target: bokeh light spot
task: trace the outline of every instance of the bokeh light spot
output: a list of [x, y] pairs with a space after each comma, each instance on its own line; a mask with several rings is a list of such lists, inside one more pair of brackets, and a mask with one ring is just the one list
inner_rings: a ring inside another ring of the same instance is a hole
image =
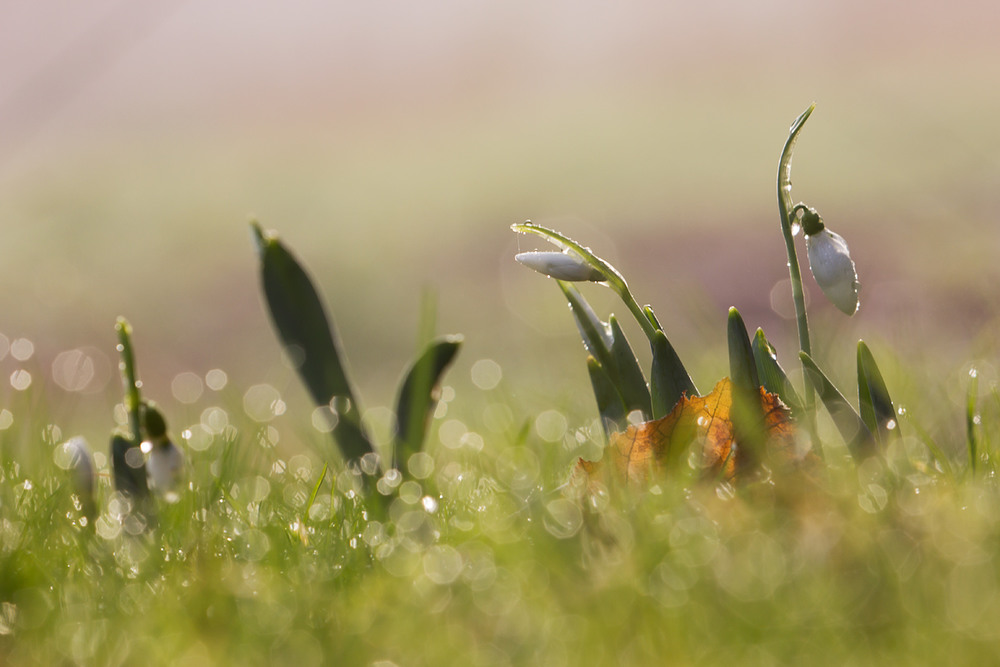
[[19, 361], [26, 361], [32, 357], [35, 351], [34, 344], [28, 338], [18, 338], [10, 343], [10, 353], [13, 358]]
[[329, 406], [325, 405], [315, 408], [312, 412], [311, 422], [314, 428], [321, 433], [328, 433], [334, 430], [339, 420], [339, 416], [331, 410]]
[[186, 404], [193, 404], [202, 396], [204, 389], [204, 385], [200, 376], [192, 372], [182, 372], [175, 376], [171, 383], [171, 391], [174, 397], [179, 401]]
[[428, 549], [423, 558], [424, 571], [428, 578], [435, 583], [441, 585], [449, 584], [456, 580], [461, 573], [463, 563], [461, 555], [455, 548], [447, 545], [438, 545]]
[[65, 350], [58, 354], [52, 364], [52, 373], [53, 379], [58, 386], [66, 391], [77, 392], [85, 390], [95, 378], [96, 372], [94, 360], [81, 349]]
[[538, 415], [535, 421], [535, 429], [540, 438], [548, 442], [556, 442], [562, 439], [568, 428], [567, 418], [560, 412], [556, 410], [546, 410]]
[[278, 391], [273, 386], [266, 384], [258, 384], [249, 388], [244, 395], [243, 402], [244, 411], [253, 420], [259, 422], [268, 422], [285, 412], [285, 405]]
[[500, 382], [502, 378], [502, 370], [499, 364], [491, 359], [480, 359], [474, 363], [471, 369], [471, 377], [472, 381], [479, 389], [486, 390], [490, 390], [496, 387]]
[[208, 387], [214, 391], [220, 391], [225, 387], [228, 381], [228, 376], [222, 369], [212, 369], [205, 375], [205, 382]]
[[221, 408], [216, 406], [206, 408], [202, 413], [200, 420], [210, 433], [214, 435], [220, 434], [229, 424], [229, 417], [227, 412]]

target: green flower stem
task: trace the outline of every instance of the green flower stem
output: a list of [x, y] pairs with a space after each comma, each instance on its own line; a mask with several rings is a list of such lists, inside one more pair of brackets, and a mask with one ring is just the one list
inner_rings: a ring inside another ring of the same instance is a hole
[[121, 359], [119, 367], [121, 371], [125, 395], [125, 405], [128, 415], [129, 429], [132, 440], [137, 444], [141, 439], [140, 416], [140, 399], [139, 386], [136, 379], [134, 356], [131, 341], [131, 325], [122, 317], [118, 317], [115, 327], [119, 341], [117, 348], [120, 354]]
[[[796, 252], [792, 228], [791, 167], [792, 154], [799, 132], [815, 107], [815, 102], [803, 112], [792, 125], [780, 157], [778, 175], [778, 199], [780, 220], [785, 243], [793, 298], [796, 315], [800, 350], [811, 355], [811, 348], [802, 279]], [[807, 402], [811, 403], [811, 396]]]
[[554, 230], [529, 222], [513, 224], [510, 229], [519, 233], [531, 233], [542, 237], [564, 250], [574, 253], [580, 257], [589, 265], [601, 273], [609, 287], [616, 292], [636, 319], [647, 337], [652, 343], [659, 328], [654, 319], [648, 315], [638, 304], [631, 293], [623, 276], [612, 266], [604, 260], [597, 256], [588, 248], [583, 246]]
[[[793, 207], [791, 195], [791, 162], [794, 147], [801, 129], [815, 108], [814, 102], [794, 122], [791, 127], [780, 157], [778, 170], [777, 191], [780, 221], [786, 249], [792, 294], [795, 309], [800, 351], [808, 356], [812, 354], [802, 278], [796, 252], [792, 225]], [[803, 399], [803, 407], [808, 430], [814, 433], [814, 391], [812, 385], [807, 381], [804, 386]], [[806, 365], [802, 369], [807, 372]]]

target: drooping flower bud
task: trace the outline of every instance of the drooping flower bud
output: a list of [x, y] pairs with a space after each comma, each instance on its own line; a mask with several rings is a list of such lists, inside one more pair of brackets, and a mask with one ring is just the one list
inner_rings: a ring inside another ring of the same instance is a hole
[[143, 406], [143, 422], [146, 439], [140, 446], [147, 459], [145, 464], [149, 488], [169, 502], [175, 502], [179, 499], [177, 489], [183, 476], [184, 458], [182, 450], [176, 446], [168, 436], [166, 424], [162, 414], [154, 404], [147, 402]]
[[799, 205], [797, 209], [802, 211], [801, 222], [806, 241], [806, 246], [811, 270], [816, 281], [825, 295], [836, 307], [849, 316], [857, 312], [859, 304], [858, 292], [859, 286], [855, 264], [851, 258], [846, 241], [839, 235], [827, 229], [818, 213], [814, 209]]
[[146, 466], [149, 488], [169, 502], [176, 502], [179, 498], [177, 491], [183, 476], [184, 462], [183, 452], [169, 439], [164, 437], [153, 441], [146, 441], [142, 443], [141, 448], [147, 455]]
[[606, 280], [604, 274], [577, 255], [568, 252], [548, 251], [532, 251], [515, 254], [515, 260], [531, 269], [555, 279], [572, 282], [592, 281], [597, 282]]

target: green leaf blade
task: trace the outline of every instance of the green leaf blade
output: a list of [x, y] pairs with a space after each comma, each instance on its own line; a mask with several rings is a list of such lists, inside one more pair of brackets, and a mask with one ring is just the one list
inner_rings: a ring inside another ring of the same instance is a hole
[[807, 353], [800, 352], [800, 359], [806, 371], [806, 378], [816, 390], [855, 460], [860, 462], [878, 453], [874, 435], [857, 412]]
[[335, 398], [339, 399], [338, 421], [333, 434], [344, 456], [350, 460], [375, 450], [361, 427], [359, 406], [342, 362], [337, 340], [318, 293], [310, 277], [295, 257], [275, 236], [265, 234], [257, 223], [253, 223], [253, 231], [260, 262], [261, 283], [272, 322], [282, 343], [285, 347], [314, 402], [317, 406], [331, 405]]
[[730, 307], [727, 323], [727, 333], [731, 379], [735, 387], [745, 392], [759, 393], [760, 381], [747, 330], [741, 315], [735, 307]]
[[747, 330], [741, 315], [733, 306], [729, 311], [727, 322], [727, 333], [730, 364], [730, 375], [733, 386], [733, 421], [738, 443], [749, 456], [751, 461], [761, 461], [765, 455], [766, 436], [764, 430], [764, 415], [760, 393], [760, 382]]
[[774, 349], [767, 339], [762, 329], [758, 328], [751, 344], [752, 352], [761, 384], [768, 392], [778, 395], [784, 403], [790, 407], [794, 414], [800, 414], [802, 407], [802, 402], [783, 369], [777, 360]]
[[617, 388], [602, 366], [592, 355], [587, 358], [587, 368], [602, 424], [606, 437], [610, 437], [612, 433], [624, 431], [627, 426], [627, 413], [625, 403]]
[[650, 377], [651, 406], [653, 418], [658, 419], [670, 413], [673, 408], [683, 395], [692, 396], [698, 395], [698, 391], [689, 374], [662, 330], [657, 330], [651, 342], [652, 354], [652, 367]]
[[456, 356], [463, 342], [461, 336], [450, 336], [432, 341], [413, 363], [405, 374], [398, 393], [396, 412], [398, 430], [395, 451], [395, 458], [397, 467], [411, 456], [422, 450], [429, 420], [434, 411], [437, 401], [436, 390], [444, 373]]
[[640, 367], [633, 351], [615, 317], [611, 315], [609, 323], [605, 323], [598, 318], [589, 304], [572, 284], [562, 281], [557, 281], [568, 301], [586, 350], [599, 364], [603, 372], [625, 404], [626, 414], [634, 410], [639, 410], [647, 420], [651, 414], [650, 394]]
[[899, 437], [898, 422], [893, 404], [883, 378], [869, 348], [863, 341], [859, 341], [857, 351], [857, 368], [859, 391], [859, 410], [862, 418], [882, 448], [886, 447], [891, 439]]
[[609, 319], [612, 337], [611, 355], [620, 390], [625, 402], [628, 413], [637, 410], [641, 412], [644, 420], [648, 420], [652, 414], [650, 392], [641, 369], [635, 355], [622, 330], [616, 318], [612, 315]]

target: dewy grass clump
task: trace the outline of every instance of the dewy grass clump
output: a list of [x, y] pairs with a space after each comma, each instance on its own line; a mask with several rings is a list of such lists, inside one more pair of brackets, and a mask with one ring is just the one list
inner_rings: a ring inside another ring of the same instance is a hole
[[[0, 664], [444, 665], [855, 664], [992, 664], [1000, 650], [1000, 584], [994, 555], [1000, 545], [996, 437], [1000, 408], [979, 395], [979, 377], [971, 378], [965, 402], [966, 447], [940, 447], [909, 413], [898, 412], [870, 347], [853, 343], [858, 400], [846, 396], [815, 361], [795, 240], [797, 227], [804, 231], [812, 275], [837, 308], [850, 316], [858, 309], [857, 275], [848, 252], [810, 207], [791, 200], [791, 152], [812, 106], [793, 124], [778, 162], [779, 217], [792, 283], [802, 377], [789, 376], [762, 329], [750, 334], [737, 308], [726, 313], [729, 375], [694, 380], [650, 305], [640, 307], [622, 273], [589, 249], [554, 230], [530, 223], [513, 226], [556, 247], [517, 255], [517, 261], [557, 280], [581, 336], [598, 417], [592, 426], [566, 406], [538, 405], [537, 414], [517, 415], [497, 370], [479, 361], [471, 371], [483, 394], [442, 397], [441, 383], [461, 344], [455, 336], [429, 340], [401, 377], [391, 435], [381, 442], [370, 434], [327, 310], [302, 264], [278, 238], [253, 225], [265, 303], [277, 335], [313, 400], [312, 424], [331, 435], [330, 446], [294, 453], [278, 451], [287, 421], [263, 419], [252, 395], [279, 402], [277, 391], [243, 394], [244, 413], [222, 408], [241, 397], [221, 395], [196, 424], [178, 428], [179, 412], [149, 401], [137, 375], [131, 327], [120, 319], [117, 328], [124, 393], [109, 451], [91, 450], [81, 437], [63, 438], [54, 414], [36, 398], [24, 355], [0, 360], [12, 380], [0, 410]], [[621, 299], [651, 349], [651, 366], [643, 369], [615, 315], [598, 316], [581, 291], [606, 287]]]

